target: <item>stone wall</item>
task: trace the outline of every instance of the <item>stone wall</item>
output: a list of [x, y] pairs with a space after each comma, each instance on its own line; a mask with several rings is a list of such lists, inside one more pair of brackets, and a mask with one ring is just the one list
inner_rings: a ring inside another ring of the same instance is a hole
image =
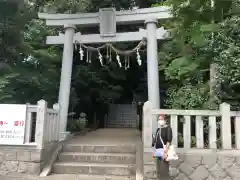
[[50, 158], [51, 154], [52, 154], [53, 150], [57, 143], [52, 143], [47, 145], [46, 145], [44, 149], [43, 150], [37, 149], [37, 147], [36, 146], [24, 145], [18, 146], [0, 145], [0, 174], [2, 175], [12, 173], [24, 173], [28, 174], [39, 175], [39, 174], [44, 166]]
[[14, 146], [0, 145], [0, 174], [5, 174], [17, 172], [21, 173], [38, 174], [39, 174], [42, 167], [42, 158], [41, 154], [42, 152], [41, 150], [37, 150], [35, 146]]
[[[179, 152], [179, 160], [170, 163], [170, 170], [171, 180], [235, 180], [240, 179], [240, 150], [225, 150], [223, 151], [209, 150], [191, 150], [187, 151], [181, 150], [183, 152]], [[154, 161], [152, 160], [152, 156], [151, 152], [145, 152], [143, 160], [144, 162], [144, 175], [145, 179], [156, 179], [156, 169]]]

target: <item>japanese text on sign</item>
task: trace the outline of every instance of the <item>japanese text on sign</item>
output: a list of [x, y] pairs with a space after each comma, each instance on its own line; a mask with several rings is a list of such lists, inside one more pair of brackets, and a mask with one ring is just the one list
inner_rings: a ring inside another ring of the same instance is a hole
[[0, 104], [0, 144], [16, 144], [14, 145], [23, 144], [24, 142], [25, 125], [26, 113], [26, 105], [5, 104]]

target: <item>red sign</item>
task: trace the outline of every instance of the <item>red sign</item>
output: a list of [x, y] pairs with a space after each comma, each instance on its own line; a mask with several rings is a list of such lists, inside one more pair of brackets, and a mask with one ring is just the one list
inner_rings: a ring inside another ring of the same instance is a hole
[[24, 121], [14, 121], [14, 126], [24, 126]]

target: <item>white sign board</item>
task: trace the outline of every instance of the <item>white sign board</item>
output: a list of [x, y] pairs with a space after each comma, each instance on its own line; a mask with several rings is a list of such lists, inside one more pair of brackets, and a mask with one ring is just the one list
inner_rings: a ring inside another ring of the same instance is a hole
[[24, 143], [25, 126], [26, 114], [26, 105], [10, 104], [0, 104], [0, 145], [3, 144], [16, 145], [20, 145]]

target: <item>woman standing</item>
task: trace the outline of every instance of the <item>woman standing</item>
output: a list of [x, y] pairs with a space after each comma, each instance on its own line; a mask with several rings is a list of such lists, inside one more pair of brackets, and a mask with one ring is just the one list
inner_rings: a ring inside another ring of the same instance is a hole
[[172, 129], [166, 122], [164, 115], [159, 115], [158, 122], [158, 127], [154, 139], [153, 137], [152, 147], [154, 147], [156, 149], [164, 149], [163, 157], [157, 157], [156, 162], [157, 178], [163, 180], [168, 180], [169, 178], [169, 163], [170, 162], [166, 161], [168, 155], [168, 151], [171, 144], [172, 138]]

